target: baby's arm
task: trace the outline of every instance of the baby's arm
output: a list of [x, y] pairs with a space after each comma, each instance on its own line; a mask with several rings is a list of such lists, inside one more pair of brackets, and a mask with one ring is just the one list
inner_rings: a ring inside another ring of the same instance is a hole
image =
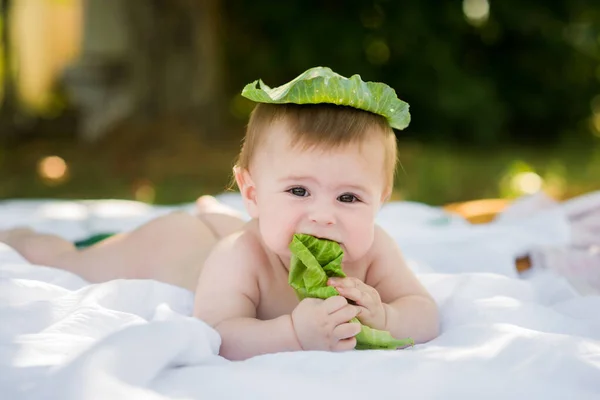
[[422, 343], [433, 339], [439, 335], [439, 313], [436, 303], [406, 264], [396, 242], [382, 229], [377, 227], [374, 257], [373, 261], [368, 270], [365, 283], [375, 288], [381, 298], [386, 316], [385, 330], [389, 331], [396, 338], [412, 337], [416, 343]]
[[195, 295], [194, 316], [204, 321], [215, 328], [221, 336], [222, 340], [220, 355], [231, 360], [245, 359], [257, 355], [276, 352], [302, 350], [296, 337], [290, 314], [270, 320], [263, 321], [256, 319], [256, 310], [260, 299], [257, 276], [259, 263], [264, 262], [258, 254], [251, 237], [246, 232], [226, 238], [218, 244], [206, 261], [199, 279]]

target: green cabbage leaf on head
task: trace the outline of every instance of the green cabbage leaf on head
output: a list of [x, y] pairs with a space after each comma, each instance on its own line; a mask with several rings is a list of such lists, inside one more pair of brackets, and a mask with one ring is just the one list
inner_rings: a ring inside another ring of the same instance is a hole
[[278, 87], [270, 88], [260, 79], [246, 85], [242, 91], [242, 96], [256, 102], [276, 104], [290, 103], [299, 104], [314, 104], [325, 103], [348, 106], [374, 113], [385, 117], [393, 129], [404, 130], [410, 123], [409, 104], [399, 99], [393, 88], [381, 82], [364, 82], [357, 73], [348, 78], [338, 74], [326, 67], [315, 67], [306, 71], [291, 81]]

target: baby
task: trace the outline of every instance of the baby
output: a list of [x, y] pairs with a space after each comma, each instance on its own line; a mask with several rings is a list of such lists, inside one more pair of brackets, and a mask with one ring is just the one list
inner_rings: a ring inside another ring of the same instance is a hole
[[[33, 262], [71, 270], [94, 282], [118, 278], [149, 278], [181, 286], [195, 291], [194, 315], [214, 327], [222, 337], [221, 355], [232, 360], [239, 360], [262, 354], [302, 350], [349, 350], [355, 347], [360, 324], [348, 322], [355, 317], [363, 324], [376, 329], [389, 331], [396, 338], [412, 337], [417, 343], [429, 341], [439, 334], [439, 316], [436, 304], [406, 264], [396, 243], [374, 222], [377, 212], [391, 194], [396, 162], [396, 140], [388, 117], [361, 108], [316, 101], [312, 104], [274, 104], [265, 99], [256, 106], [250, 118], [244, 143], [234, 171], [235, 179], [251, 220], [245, 223], [209, 198], [200, 198], [198, 218], [182, 213], [176, 213], [154, 220], [130, 233], [121, 235], [82, 251], [59, 238], [25, 231], [5, 233], [3, 239]], [[288, 282], [291, 252], [288, 247], [295, 232], [339, 242], [344, 252], [342, 267], [348, 278], [334, 278], [327, 282], [341, 294], [325, 300], [310, 298], [299, 301]], [[312, 70], [314, 77], [323, 71]]]

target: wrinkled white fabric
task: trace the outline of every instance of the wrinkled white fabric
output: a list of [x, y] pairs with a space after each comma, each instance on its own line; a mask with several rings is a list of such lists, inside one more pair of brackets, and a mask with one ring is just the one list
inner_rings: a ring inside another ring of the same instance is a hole
[[[415, 203], [393, 203], [385, 206], [377, 220], [400, 244], [422, 282], [434, 296], [442, 312], [442, 334], [432, 342], [401, 351], [302, 352], [265, 355], [241, 362], [230, 362], [218, 356], [220, 339], [215, 330], [191, 316], [193, 300], [191, 292], [150, 280], [119, 280], [93, 285], [66, 271], [29, 264], [6, 245], [0, 245], [0, 394], [6, 399], [97, 399], [116, 398], [139, 399], [204, 398], [212, 399], [317, 398], [438, 399], [531, 399], [600, 399], [600, 297], [592, 294], [582, 297], [568, 280], [545, 268], [535, 269], [527, 279], [519, 279], [514, 270], [514, 257], [535, 249], [565, 247], [572, 243], [573, 216], [585, 215], [566, 206], [537, 206], [519, 215], [515, 207], [492, 224], [476, 227], [439, 209]], [[98, 232], [128, 230], [174, 207], [152, 207], [133, 202], [105, 201], [89, 202], [13, 201], [0, 204], [0, 227], [26, 225], [76, 240]], [[239, 208], [241, 204], [235, 195], [225, 195], [222, 200]]]

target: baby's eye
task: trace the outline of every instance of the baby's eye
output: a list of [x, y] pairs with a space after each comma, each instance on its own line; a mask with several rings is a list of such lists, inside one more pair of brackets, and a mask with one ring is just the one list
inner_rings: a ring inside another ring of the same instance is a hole
[[307, 190], [305, 188], [299, 187], [296, 187], [289, 189], [288, 192], [295, 196], [302, 197], [306, 197], [308, 194]]
[[353, 203], [359, 201], [359, 200], [355, 195], [348, 193], [344, 193], [346, 194], [343, 194], [338, 197], [338, 201], [345, 203]]

